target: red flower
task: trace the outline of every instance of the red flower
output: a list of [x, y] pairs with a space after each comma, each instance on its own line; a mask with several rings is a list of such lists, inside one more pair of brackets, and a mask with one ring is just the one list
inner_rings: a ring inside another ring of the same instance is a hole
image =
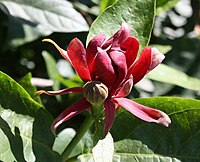
[[83, 93], [83, 97], [78, 101], [69, 107], [56, 118], [52, 125], [52, 131], [55, 133], [56, 128], [62, 123], [85, 110], [91, 109], [93, 103], [103, 103], [105, 115], [105, 134], [107, 134], [113, 124], [115, 113], [121, 105], [123, 107], [137, 117], [148, 122], [155, 122], [167, 126], [171, 123], [170, 119], [164, 112], [141, 105], [131, 100], [124, 98], [130, 93], [132, 86], [142, 79], [145, 75], [159, 64], [165, 57], [157, 49], [148, 47], [144, 48], [140, 55], [139, 59], [135, 62], [138, 53], [139, 45], [138, 40], [130, 35], [130, 27], [125, 23], [123, 23], [120, 29], [111, 37], [107, 41], [105, 34], [96, 35], [89, 43], [87, 48], [85, 49], [83, 45], [79, 39], [75, 38], [71, 41], [66, 51], [62, 49], [54, 42], [48, 39], [43, 41], [51, 42], [58, 49], [61, 54], [74, 68], [85, 84], [85, 86], [66, 89], [58, 91], [38, 91], [37, 94], [41, 94], [44, 93], [50, 95], [73, 93]]

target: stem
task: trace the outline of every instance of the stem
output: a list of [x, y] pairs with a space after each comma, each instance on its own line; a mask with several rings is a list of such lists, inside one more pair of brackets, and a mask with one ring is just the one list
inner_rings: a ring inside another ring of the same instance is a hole
[[77, 145], [78, 143], [82, 138], [88, 130], [93, 123], [94, 121], [93, 117], [90, 114], [85, 120], [81, 126], [78, 130], [75, 136], [64, 151], [61, 156], [63, 162], [65, 162], [69, 157], [69, 156], [73, 150]]

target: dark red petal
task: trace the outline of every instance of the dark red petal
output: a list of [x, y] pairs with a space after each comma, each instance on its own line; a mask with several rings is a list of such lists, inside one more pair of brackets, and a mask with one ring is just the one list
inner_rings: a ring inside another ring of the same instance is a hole
[[81, 99], [74, 104], [69, 107], [62, 112], [54, 121], [51, 126], [51, 130], [54, 135], [56, 134], [56, 130], [58, 126], [62, 124], [63, 122], [68, 120], [74, 116], [80, 113], [85, 110], [90, 108], [91, 106], [92, 105], [83, 98]]
[[116, 76], [115, 71], [112, 65], [112, 62], [108, 55], [106, 51], [101, 49], [102, 48], [98, 48], [98, 52], [95, 58], [94, 63], [92, 74], [92, 79], [95, 80], [101, 81], [102, 83], [106, 85], [108, 89], [113, 85], [116, 79]]
[[116, 50], [114, 50], [110, 52], [109, 55], [113, 63], [113, 65], [115, 69], [115, 71], [117, 78], [112, 88], [112, 92], [114, 93], [115, 91], [123, 80], [124, 80], [127, 74], [127, 68], [126, 59], [124, 53], [121, 52]]
[[127, 81], [126, 79], [126, 83], [125, 81], [120, 88], [120, 89], [117, 93], [115, 97], [124, 97], [128, 95], [131, 91], [133, 84], [133, 79], [131, 74], [131, 76]]
[[102, 48], [106, 48], [112, 44], [112, 47], [120, 47], [122, 43], [123, 43], [126, 38], [130, 36], [131, 30], [127, 23], [123, 22], [120, 29], [111, 37], [108, 39], [102, 47]]
[[82, 43], [79, 39], [75, 38], [70, 42], [70, 43], [67, 49], [68, 54], [70, 59], [72, 63], [72, 65], [77, 72], [81, 79], [85, 82], [91, 80], [91, 78], [87, 63], [86, 58], [86, 52]]
[[133, 83], [135, 84], [141, 80], [145, 75], [149, 69], [149, 68], [151, 64], [151, 49], [150, 47], [146, 47], [146, 49], [145, 47], [141, 53], [140, 57], [130, 68], [128, 72], [129, 76], [131, 73], [133, 76]]
[[82, 93], [83, 92], [83, 88], [81, 87], [73, 87], [75, 88], [70, 88], [54, 91], [50, 91], [40, 90], [36, 92], [36, 95], [46, 94], [51, 96], [60, 95], [74, 93]]
[[167, 127], [171, 122], [170, 117], [169, 119], [168, 115], [163, 112], [162, 111], [151, 108], [148, 107], [137, 103], [133, 101], [126, 98], [114, 98], [113, 100], [117, 102], [118, 104], [126, 109], [134, 115], [139, 118], [145, 121], [149, 122], [153, 122], [161, 124]]
[[122, 43], [121, 48], [121, 49], [126, 51], [125, 53], [127, 65], [127, 67], [130, 67], [133, 63], [135, 60], [136, 59], [139, 47], [139, 43], [137, 39], [133, 37], [129, 37]]
[[88, 45], [87, 49], [86, 50], [86, 56], [88, 65], [91, 70], [93, 62], [95, 56], [96, 56], [97, 51], [97, 47], [101, 47], [102, 43], [104, 42], [106, 38], [106, 34], [100, 34], [96, 35], [93, 39], [92, 38]]
[[105, 110], [104, 109], [105, 113], [105, 120], [104, 135], [106, 136], [113, 124], [115, 116], [115, 105], [112, 101], [108, 100], [106, 100], [104, 104]]

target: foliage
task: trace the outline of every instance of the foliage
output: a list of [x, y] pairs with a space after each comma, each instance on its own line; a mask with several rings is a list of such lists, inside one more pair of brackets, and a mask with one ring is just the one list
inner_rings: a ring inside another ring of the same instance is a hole
[[132, 35], [139, 39], [140, 43], [140, 48], [142, 49], [148, 44], [154, 20], [155, 12], [154, 8], [155, 4], [154, 0], [141, 1], [140, 3], [135, 2], [137, 1], [132, 1], [120, 0], [115, 3], [111, 8], [109, 8], [102, 13], [94, 22], [91, 27], [87, 39], [87, 44], [91, 38], [95, 35], [99, 33], [104, 33], [110, 36], [120, 27], [122, 22], [127, 22], [130, 26], [132, 29]]
[[48, 35], [54, 32], [67, 32], [88, 31], [88, 25], [79, 13], [73, 9], [72, 5], [68, 2], [64, 0], [60, 1], [50, 0], [34, 1], [28, 0], [14, 0], [16, 1], [8, 0], [1, 0], [1, 6], [2, 10], [7, 16], [7, 21], [8, 25], [7, 29], [7, 33], [3, 40], [5, 40], [3, 49], [10, 46], [17, 46], [34, 40], [42, 36]]

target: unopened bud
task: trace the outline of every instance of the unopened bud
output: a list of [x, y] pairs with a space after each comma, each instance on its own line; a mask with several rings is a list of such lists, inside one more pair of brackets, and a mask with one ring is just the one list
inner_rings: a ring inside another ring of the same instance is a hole
[[99, 105], [103, 103], [108, 96], [108, 89], [104, 84], [99, 81], [90, 81], [92, 82], [88, 82], [84, 85], [83, 90], [83, 95], [86, 99], [88, 101], [92, 104], [97, 104]]

